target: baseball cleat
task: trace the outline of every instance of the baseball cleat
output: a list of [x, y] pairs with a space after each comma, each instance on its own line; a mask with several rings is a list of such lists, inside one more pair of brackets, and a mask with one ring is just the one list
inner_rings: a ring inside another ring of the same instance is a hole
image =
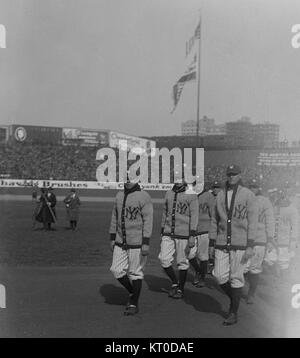
[[232, 313], [231, 312], [229, 316], [223, 323], [223, 325], [226, 326], [232, 325], [237, 323], [238, 319], [237, 318], [237, 314]]
[[197, 286], [200, 280], [200, 276], [199, 273], [196, 273], [194, 277], [194, 279], [192, 283], [194, 286]]
[[204, 279], [200, 279], [196, 286], [197, 288], [201, 288], [206, 286], [205, 281]]
[[177, 291], [178, 287], [178, 285], [172, 285], [172, 287], [168, 294], [168, 296], [173, 298]]
[[138, 307], [134, 305], [128, 305], [130, 306], [126, 307], [126, 309], [124, 313], [125, 316], [128, 316], [137, 314], [139, 311]]
[[129, 293], [129, 298], [127, 303], [126, 306], [126, 310], [129, 308], [131, 304], [131, 300], [133, 296], [132, 292], [130, 295]]
[[179, 289], [177, 289], [175, 293], [172, 297], [172, 298], [177, 299], [182, 299], [184, 296], [183, 291]]

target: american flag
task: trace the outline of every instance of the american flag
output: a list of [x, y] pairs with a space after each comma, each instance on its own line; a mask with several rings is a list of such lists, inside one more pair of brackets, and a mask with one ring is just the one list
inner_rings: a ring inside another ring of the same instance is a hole
[[172, 89], [172, 95], [174, 106], [171, 113], [173, 113], [180, 99], [183, 88], [186, 82], [197, 79], [196, 78], [197, 50], [195, 44], [196, 40], [200, 40], [201, 24], [201, 20], [200, 20], [190, 39], [186, 43], [186, 55], [187, 59], [186, 60], [188, 64], [187, 69], [184, 73], [175, 84]]
[[173, 87], [172, 97], [173, 97], [174, 106], [171, 112], [172, 113], [173, 113], [178, 103], [181, 96], [182, 91], [185, 84], [187, 82], [194, 80], [196, 80], [196, 70], [197, 56], [195, 53], [193, 60], [185, 72], [179, 79]]

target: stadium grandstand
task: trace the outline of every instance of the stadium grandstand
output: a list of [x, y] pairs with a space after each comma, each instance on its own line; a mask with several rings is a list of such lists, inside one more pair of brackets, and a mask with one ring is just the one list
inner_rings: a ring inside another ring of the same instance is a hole
[[300, 167], [300, 148], [272, 148], [268, 149], [250, 148], [240, 148], [224, 147], [224, 142], [219, 142], [219, 148], [215, 141], [213, 147], [206, 145], [202, 138], [192, 137], [162, 137], [142, 138], [111, 131], [75, 128], [42, 127], [34, 126], [12, 125], [8, 126], [1, 126], [0, 165], [0, 178], [13, 179], [30, 179], [35, 180], [39, 179], [85, 181], [95, 181], [97, 168], [100, 162], [96, 160], [96, 154], [99, 148], [106, 147], [117, 148], [117, 141], [126, 139], [130, 144], [129, 148], [136, 146], [166, 148], [204, 147], [205, 181], [225, 180], [225, 167], [232, 162], [239, 164], [243, 169], [243, 176], [245, 180], [252, 178], [258, 178], [266, 189], [282, 187], [288, 182], [298, 193], [299, 189]]

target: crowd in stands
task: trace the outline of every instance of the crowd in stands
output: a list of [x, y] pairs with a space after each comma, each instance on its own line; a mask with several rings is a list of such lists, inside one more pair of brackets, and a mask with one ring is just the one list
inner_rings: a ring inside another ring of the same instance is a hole
[[[91, 147], [67, 146], [62, 146], [27, 144], [18, 144], [0, 146], [0, 177], [4, 178], [21, 179], [43, 179], [66, 180], [92, 181], [96, 181], [96, 170], [99, 164], [96, 159], [97, 148]], [[299, 186], [298, 178], [300, 178], [300, 166], [273, 167], [269, 166], [248, 166], [246, 162], [242, 167], [243, 169], [243, 178], [246, 183], [248, 179], [255, 178], [260, 179], [261, 183], [266, 189], [282, 187], [287, 182], [294, 186]], [[218, 180], [225, 180], [225, 172], [226, 166], [230, 163], [224, 163], [224, 165], [213, 165], [213, 163], [205, 163], [205, 182], [211, 182]]]

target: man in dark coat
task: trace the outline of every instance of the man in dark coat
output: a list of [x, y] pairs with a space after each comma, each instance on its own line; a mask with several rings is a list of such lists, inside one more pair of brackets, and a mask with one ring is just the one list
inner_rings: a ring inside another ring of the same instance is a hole
[[72, 188], [70, 193], [64, 200], [64, 201], [66, 208], [68, 221], [70, 222], [70, 228], [74, 231], [77, 227], [77, 222], [79, 218], [79, 207], [81, 204], [80, 200], [74, 188]]
[[39, 199], [38, 199], [41, 205], [40, 206], [39, 212], [37, 213], [36, 220], [42, 223], [43, 223], [44, 230], [51, 230], [51, 224], [56, 222], [56, 213], [55, 209], [56, 203], [56, 197], [54, 193], [52, 192], [53, 188], [48, 188], [48, 190], [42, 187], [41, 191], [41, 195]]

